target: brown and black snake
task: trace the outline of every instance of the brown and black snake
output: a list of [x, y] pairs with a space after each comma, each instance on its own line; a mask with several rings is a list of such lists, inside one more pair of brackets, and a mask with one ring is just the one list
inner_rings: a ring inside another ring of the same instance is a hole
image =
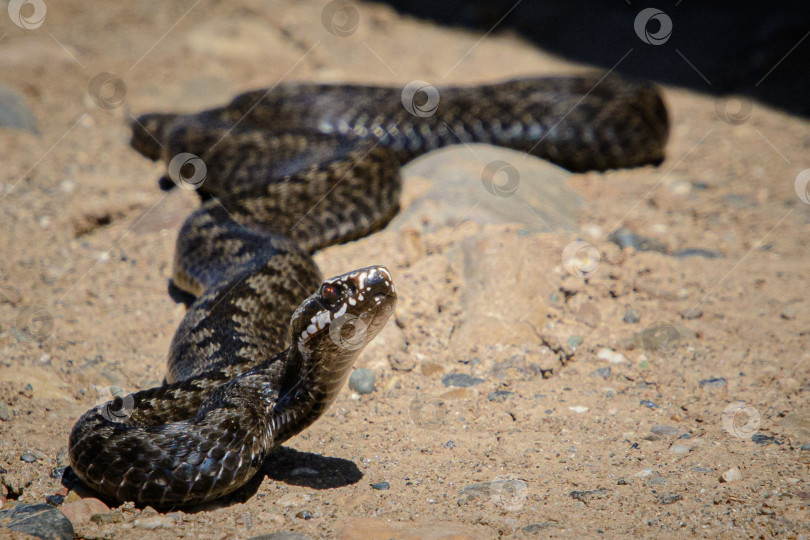
[[227, 106], [194, 114], [146, 114], [133, 123], [132, 146], [144, 155], [168, 163], [164, 186], [192, 187], [200, 193], [203, 205], [186, 220], [178, 235], [172, 285], [186, 296], [189, 307], [170, 345], [166, 380], [162, 386], [118, 397], [85, 413], [74, 426], [69, 441], [70, 464], [80, 479], [107, 498], [160, 507], [176, 507], [204, 502], [234, 491], [255, 475], [270, 451], [314, 422], [332, 404], [363, 347], [376, 336], [394, 310], [397, 295], [389, 272], [382, 266], [363, 268], [324, 281], [311, 256], [317, 249], [362, 237], [384, 227], [398, 210], [401, 164], [428, 151], [451, 144], [479, 142], [514, 148], [554, 162], [572, 171], [600, 170], [661, 162], [668, 133], [667, 111], [655, 86], [608, 74], [526, 79], [473, 87], [401, 88], [311, 84], [285, 84], [240, 95]]

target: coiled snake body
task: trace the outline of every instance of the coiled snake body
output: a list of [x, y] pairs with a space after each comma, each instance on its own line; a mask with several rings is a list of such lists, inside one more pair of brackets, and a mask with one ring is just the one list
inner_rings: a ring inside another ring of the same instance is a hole
[[[486, 142], [526, 151], [576, 171], [632, 166], [661, 161], [668, 132], [667, 112], [654, 86], [610, 76], [585, 76], [519, 80], [468, 88], [423, 89], [425, 97], [395, 88], [293, 84], [242, 94], [225, 107], [188, 115], [146, 114], [133, 125], [132, 146], [147, 157], [166, 160], [172, 182], [199, 190], [204, 204], [185, 221], [177, 240], [173, 285], [194, 298], [170, 346], [166, 381], [162, 386], [121, 397], [92, 409], [79, 418], [70, 435], [69, 454], [73, 470], [85, 483], [107, 497], [161, 507], [196, 504], [222, 496], [245, 484], [258, 470], [267, 453], [314, 422], [334, 400], [360, 351], [379, 332], [394, 309], [396, 294], [389, 272], [380, 266], [361, 269], [324, 281], [310, 254], [326, 246], [359, 238], [383, 227], [397, 211], [400, 188], [399, 169], [403, 162], [432, 149], [462, 142]], [[208, 170], [203, 183], [193, 181], [202, 169]]]

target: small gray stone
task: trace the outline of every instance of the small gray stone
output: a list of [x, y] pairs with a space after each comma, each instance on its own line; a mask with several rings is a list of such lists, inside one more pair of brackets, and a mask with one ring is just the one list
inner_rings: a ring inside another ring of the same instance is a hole
[[593, 499], [601, 499], [608, 495], [610, 490], [606, 488], [599, 488], [599, 489], [583, 491], [570, 491], [569, 496], [581, 502], [586, 502]]
[[39, 133], [36, 119], [32, 111], [26, 103], [23, 97], [19, 95], [16, 91], [4, 85], [0, 84], [0, 128], [8, 128], [31, 132], [38, 135]]
[[559, 524], [552, 522], [543, 522], [537, 523], [530, 524], [522, 528], [521, 531], [525, 534], [536, 534], [541, 532], [547, 529], [559, 527]]
[[252, 537], [247, 540], [313, 540], [310, 536], [302, 533], [296, 532], [280, 531], [282, 532], [275, 532]]
[[705, 388], [703, 387], [714, 388], [723, 388], [727, 386], [727, 382], [725, 378], [719, 377], [721, 378], [714, 378], [706, 379], [699, 381], [699, 388]]
[[622, 319], [624, 323], [633, 324], [638, 323], [641, 319], [640, 313], [635, 309], [628, 309], [625, 313]]
[[11, 419], [11, 412], [5, 403], [1, 402], [0, 403], [0, 420], [5, 421], [7, 421]]
[[672, 255], [679, 258], [700, 257], [712, 259], [719, 258], [725, 258], [721, 253], [705, 249], [699, 248], [687, 248], [677, 251]]
[[698, 307], [694, 308], [690, 308], [682, 313], [682, 317], [687, 320], [692, 320], [700, 318], [703, 314], [703, 310]]
[[659, 503], [665, 505], [674, 503], [683, 499], [682, 495], [678, 494], [668, 494], [662, 495], [659, 499]]
[[688, 453], [691, 449], [689, 446], [680, 444], [675, 444], [670, 447], [669, 452], [675, 454], [684, 454]]
[[371, 488], [375, 490], [389, 490], [390, 488], [390, 483], [386, 481], [382, 481], [382, 482], [373, 483], [371, 484]]
[[489, 401], [494, 402], [503, 402], [510, 398], [516, 394], [514, 392], [502, 390], [498, 390], [489, 394], [487, 397]]
[[675, 437], [680, 434], [680, 430], [672, 426], [664, 425], [653, 425], [650, 430], [654, 434], [666, 437]]
[[659, 485], [665, 485], [666, 483], [666, 478], [662, 476], [653, 476], [648, 479], [647, 479], [646, 483], [648, 486]]
[[628, 247], [632, 247], [638, 251], [654, 251], [662, 253], [667, 253], [666, 246], [658, 240], [647, 238], [638, 234], [626, 227], [622, 227], [609, 235], [608, 239], [623, 249]]
[[442, 380], [442, 383], [446, 386], [467, 387], [474, 386], [483, 383], [485, 379], [470, 376], [470, 375], [459, 373], [447, 374]]
[[575, 349], [576, 348], [580, 346], [584, 342], [584, 338], [580, 335], [572, 335], [568, 338], [567, 343], [570, 347]]
[[23, 462], [28, 463], [33, 463], [37, 461], [37, 457], [34, 454], [30, 452], [26, 452], [21, 455], [20, 458]]
[[589, 376], [594, 377], [599, 377], [603, 379], [608, 379], [611, 374], [611, 367], [607, 366], [605, 367], [599, 368], [592, 372]]
[[810, 464], [810, 444], [805, 444], [800, 447], [798, 458], [798, 462], [805, 464]]
[[73, 525], [61, 512], [49, 504], [21, 504], [0, 512], [0, 521], [3, 527], [15, 532], [24, 533], [40, 538], [72, 540], [74, 536]]
[[349, 388], [359, 394], [368, 394], [374, 391], [376, 377], [374, 372], [371, 369], [356, 369], [349, 377]]
[[755, 434], [750, 438], [754, 443], [762, 445], [770, 444], [774, 444], [781, 445], [782, 443], [778, 441], [775, 437], [761, 434]]

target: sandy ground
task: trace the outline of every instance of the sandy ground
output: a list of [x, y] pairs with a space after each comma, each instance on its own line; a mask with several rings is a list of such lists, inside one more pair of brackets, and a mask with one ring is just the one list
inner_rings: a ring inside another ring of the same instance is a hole
[[[810, 441], [808, 322], [810, 207], [805, 190], [810, 140], [810, 123], [755, 103], [729, 101], [665, 86], [673, 128], [662, 166], [570, 176], [565, 185], [585, 200], [575, 232], [543, 233], [508, 225], [442, 224], [390, 228], [371, 237], [317, 254], [327, 276], [369, 263], [385, 263], [393, 272], [402, 296], [395, 324], [391, 324], [358, 363], [376, 371], [376, 391], [363, 397], [346, 390], [324, 418], [291, 442], [255, 483], [227, 502], [191, 512], [163, 514], [123, 506], [118, 523], [73, 522], [78, 535], [93, 538], [176, 537], [244, 538], [276, 531], [297, 531], [315, 538], [603, 536], [809, 536], [810, 457], [799, 448]], [[69, 431], [77, 417], [114, 386], [135, 391], [161, 382], [169, 342], [184, 310], [165, 294], [176, 230], [195, 202], [192, 192], [163, 193], [155, 185], [161, 169], [128, 149], [128, 118], [149, 110], [194, 110], [226, 101], [234, 93], [287, 80], [348, 81], [401, 85], [416, 78], [436, 85], [490, 81], [521, 75], [574, 73], [587, 68], [547, 55], [511, 34], [476, 35], [405, 18], [383, 5], [359, 5], [356, 28], [345, 37], [327, 32], [326, 19], [337, 34], [354, 25], [351, 12], [324, 18], [324, 2], [183, 2], [49, 2], [42, 27], [25, 30], [2, 19], [0, 53], [4, 84], [22, 93], [36, 115], [41, 135], [0, 129], [4, 165], [0, 177], [0, 205], [4, 226], [0, 241], [0, 495], [5, 506], [42, 501], [59, 490]], [[472, 246], [507, 259], [532, 252], [533, 273], [514, 284], [541, 306], [529, 336], [494, 330], [459, 348], [451, 335], [465, 324], [465, 270], [453, 250], [485, 238]], [[622, 224], [663, 243], [671, 254], [688, 247], [710, 250], [721, 258], [688, 257], [619, 249], [606, 237]], [[596, 248], [600, 265], [585, 278], [568, 274], [560, 259], [565, 247], [579, 238]], [[101, 73], [112, 73], [126, 84], [120, 95], [92, 93], [92, 80]], [[484, 380], [467, 388], [447, 387], [442, 378], [456, 372]], [[649, 342], [661, 326], [671, 340]], [[636, 310], [639, 322], [625, 322], [628, 310]], [[388, 491], [370, 487], [388, 481]]]

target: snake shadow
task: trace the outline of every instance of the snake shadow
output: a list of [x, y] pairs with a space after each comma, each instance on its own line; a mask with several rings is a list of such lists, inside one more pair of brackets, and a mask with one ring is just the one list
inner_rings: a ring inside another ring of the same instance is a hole
[[[244, 503], [255, 497], [263, 497], [264, 493], [259, 493], [259, 489], [265, 478], [285, 484], [320, 490], [339, 488], [357, 483], [363, 478], [363, 474], [353, 461], [337, 457], [328, 457], [283, 446], [272, 451], [267, 457], [258, 472], [244, 486], [223, 497], [203, 504], [181, 508], [184, 513], [197, 513]], [[70, 466], [63, 471], [62, 484], [69, 489], [77, 492], [82, 496], [92, 496], [100, 499], [112, 508], [119, 506], [120, 502], [108, 499], [93, 491], [76, 476]], [[164, 512], [171, 512], [180, 508], [166, 507], [157, 509]], [[140, 508], [144, 507], [136, 504]]]

